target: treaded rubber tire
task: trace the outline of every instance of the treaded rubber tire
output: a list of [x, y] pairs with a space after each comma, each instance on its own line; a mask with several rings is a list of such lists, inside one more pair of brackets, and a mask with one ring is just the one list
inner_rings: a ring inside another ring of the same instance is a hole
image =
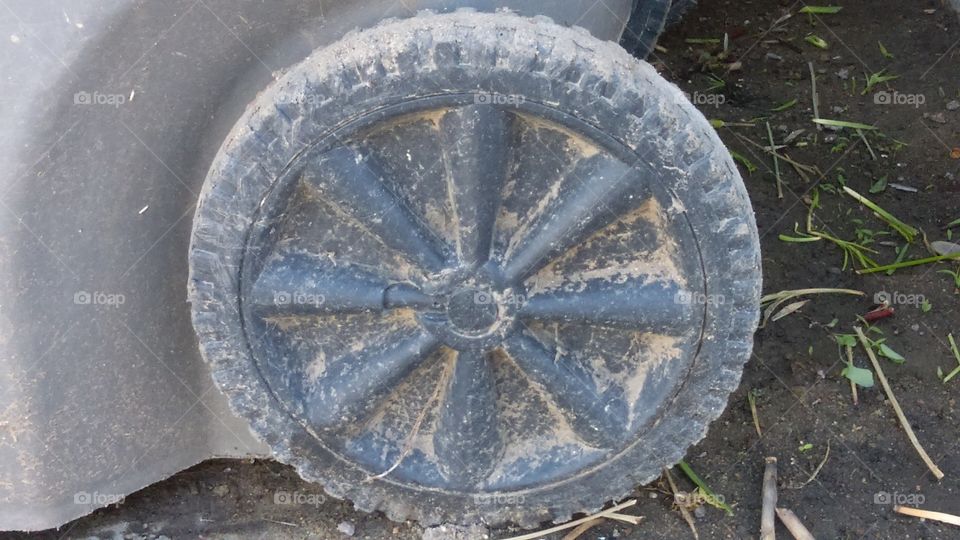
[[[648, 482], [682, 458], [687, 448], [704, 437], [709, 423], [721, 414], [751, 352], [761, 290], [759, 242], [751, 205], [738, 171], [717, 134], [677, 88], [660, 77], [650, 65], [636, 60], [616, 44], [597, 40], [583, 30], [560, 27], [545, 19], [529, 19], [506, 14], [457, 13], [442, 15], [427, 14], [351, 34], [296, 66], [265, 90], [258, 102], [273, 101], [274, 107], [252, 106], [229, 134], [209, 173], [195, 217], [190, 257], [189, 298], [202, 353], [235, 411], [249, 421], [253, 432], [271, 446], [277, 460], [293, 465], [304, 479], [321, 483], [332, 497], [351, 499], [359, 510], [382, 510], [393, 520], [415, 519], [429, 525], [444, 522], [497, 524], [510, 521], [529, 528], [543, 521], [563, 521], [578, 512], [590, 512]], [[305, 148], [342, 123], [379, 106], [425, 95], [468, 91], [517, 95], [573, 114], [642, 157], [661, 175], [658, 179], [673, 195], [672, 217], [686, 220], [697, 240], [708, 292], [721, 294], [726, 301], [709, 304], [700, 347], [687, 378], [654, 428], [608, 461], [573, 478], [515, 495], [511, 505], [487, 505], [470, 494], [407, 487], [388, 478], [369, 481], [369, 473], [339, 459], [282, 409], [261, 378], [245, 344], [238, 297], [240, 257], [256, 206], [281, 172]]]
[[679, 23], [687, 13], [697, 5], [697, 0], [673, 0], [673, 1], [668, 14], [666, 24], [668, 27]]
[[644, 59], [653, 51], [658, 38], [665, 28], [669, 19], [671, 7], [671, 0], [637, 0], [620, 42], [625, 49], [638, 58]]

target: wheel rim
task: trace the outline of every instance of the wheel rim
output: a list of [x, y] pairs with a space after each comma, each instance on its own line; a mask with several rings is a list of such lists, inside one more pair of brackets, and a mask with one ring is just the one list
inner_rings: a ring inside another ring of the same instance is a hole
[[[674, 200], [642, 162], [594, 128], [556, 110], [532, 102], [499, 107], [476, 96], [449, 96], [405, 102], [356, 120], [299, 154], [261, 204], [243, 254], [240, 294], [245, 337], [258, 369], [277, 401], [325, 447], [374, 476], [389, 471], [388, 481], [458, 492], [524, 490], [571, 479], [643, 440], [643, 433], [667, 407], [693, 363], [703, 324], [705, 295], [696, 241], [684, 219], [670, 210]], [[530, 159], [533, 147], [543, 156]]]

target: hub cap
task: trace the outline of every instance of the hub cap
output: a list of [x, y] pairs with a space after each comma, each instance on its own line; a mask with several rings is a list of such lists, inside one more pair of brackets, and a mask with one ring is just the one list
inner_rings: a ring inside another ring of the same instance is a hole
[[240, 291], [245, 337], [260, 372], [279, 402], [326, 447], [375, 476], [388, 470], [392, 481], [457, 491], [522, 489], [570, 478], [638, 442], [679, 388], [692, 364], [703, 324], [705, 291], [695, 238], [670, 194], [655, 183], [645, 164], [586, 124], [535, 103], [511, 107], [477, 104], [472, 95], [410, 102], [355, 121], [299, 155], [262, 203], [243, 254]]

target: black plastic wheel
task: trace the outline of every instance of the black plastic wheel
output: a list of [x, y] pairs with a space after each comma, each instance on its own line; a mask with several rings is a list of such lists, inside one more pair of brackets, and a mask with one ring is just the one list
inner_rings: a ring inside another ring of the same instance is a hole
[[394, 22], [354, 35], [306, 60], [265, 91], [226, 141], [207, 179], [195, 222], [191, 255], [191, 298], [200, 344], [221, 388], [280, 459], [363, 510], [384, 509], [392, 519], [498, 523], [508, 520], [527, 525], [565, 518], [623, 495], [679, 459], [723, 408], [750, 350], [759, 296], [759, 253], [751, 209], [736, 169], [708, 124], [674, 87], [615, 45], [543, 20], [500, 14], [455, 13]]
[[669, 18], [673, 12], [672, 5], [683, 0], [635, 0], [633, 9], [620, 42], [624, 48], [638, 58], [647, 58], [654, 49], [658, 38], [668, 23]]
[[679, 23], [687, 13], [697, 5], [697, 0], [673, 0], [671, 4], [666, 23], [669, 26]]

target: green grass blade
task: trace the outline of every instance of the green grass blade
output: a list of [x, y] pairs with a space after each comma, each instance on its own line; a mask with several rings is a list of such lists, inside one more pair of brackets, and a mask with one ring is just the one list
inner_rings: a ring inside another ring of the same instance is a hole
[[780, 112], [788, 109], [793, 107], [798, 103], [798, 99], [794, 98], [780, 105], [775, 108], [771, 109], [772, 112]]
[[729, 517], [734, 515], [732, 508], [723, 501], [719, 499], [685, 461], [680, 461], [679, 466], [692, 482], [699, 487], [704, 494], [726, 512]]
[[858, 274], [867, 274], [895, 269], [898, 269], [928, 264], [948, 260], [960, 259], [960, 253], [953, 253], [955, 254], [937, 256], [897, 263], [860, 270], [857, 271]]
[[806, 6], [799, 10], [799, 13], [808, 14], [835, 14], [842, 10], [842, 7], [838, 6]]
[[844, 191], [859, 202], [873, 211], [889, 225], [902, 235], [911, 244], [919, 233], [919, 230], [903, 222], [888, 212], [848, 186], [843, 186]]

